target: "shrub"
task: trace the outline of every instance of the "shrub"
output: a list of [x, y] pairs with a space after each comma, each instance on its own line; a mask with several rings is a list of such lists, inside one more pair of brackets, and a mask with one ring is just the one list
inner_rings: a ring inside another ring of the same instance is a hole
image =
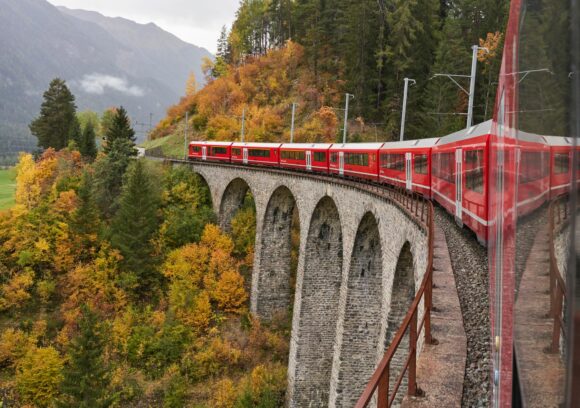
[[62, 359], [58, 352], [52, 347], [46, 347], [44, 348], [34, 348], [30, 349], [18, 364], [15, 380], [17, 389], [23, 402], [33, 404], [39, 407], [48, 407], [53, 405], [58, 395], [58, 390], [63, 377], [62, 371], [63, 367]]

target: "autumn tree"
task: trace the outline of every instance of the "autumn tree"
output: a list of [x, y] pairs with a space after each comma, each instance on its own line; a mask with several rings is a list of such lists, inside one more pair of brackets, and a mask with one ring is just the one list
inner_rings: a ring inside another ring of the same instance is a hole
[[152, 289], [159, 280], [159, 276], [155, 269], [155, 257], [153, 250], [152, 240], [159, 227], [158, 212], [160, 201], [159, 189], [155, 182], [156, 174], [149, 170], [145, 162], [141, 160], [137, 160], [130, 166], [120, 198], [119, 207], [111, 223], [110, 239], [113, 246], [121, 252], [123, 259], [121, 264], [124, 271], [123, 282], [128, 289], [141, 289], [145, 291]]
[[19, 362], [18, 364], [15, 378], [16, 386], [24, 402], [33, 404], [39, 407], [49, 407], [53, 406], [57, 399], [59, 394], [59, 387], [62, 380], [63, 360], [55, 348], [49, 346], [47, 347], [31, 348]]
[[186, 83], [186, 96], [190, 96], [194, 95], [197, 91], [198, 86], [194, 72], [190, 72], [189, 76]]
[[63, 371], [63, 381], [61, 387], [63, 396], [60, 402], [60, 406], [73, 406], [81, 408], [106, 407], [110, 406], [113, 401], [107, 388], [110, 382], [110, 372], [103, 358], [105, 346], [105, 337], [98, 316], [85, 305], [81, 305], [81, 316], [78, 322], [79, 333], [72, 341], [68, 350], [68, 362]]
[[67, 146], [72, 127], [75, 125], [75, 116], [76, 108], [74, 95], [71, 93], [64, 80], [56, 78], [51, 81], [48, 89], [43, 95], [44, 100], [41, 106], [40, 116], [30, 123], [30, 129], [32, 134], [38, 138], [38, 145], [43, 148], [47, 148], [52, 147], [58, 150]]

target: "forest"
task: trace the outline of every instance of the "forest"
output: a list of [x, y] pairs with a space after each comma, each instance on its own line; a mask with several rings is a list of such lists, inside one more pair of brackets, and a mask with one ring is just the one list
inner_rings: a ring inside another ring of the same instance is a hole
[[[289, 335], [289, 314], [264, 325], [248, 312], [255, 229], [255, 210], [251, 194], [234, 217], [228, 233], [218, 228], [207, 183], [187, 167], [176, 167], [136, 157], [135, 136], [125, 109], [116, 107], [97, 125], [76, 113], [75, 100], [64, 81], [55, 78], [45, 93], [40, 115], [30, 125], [44, 151], [36, 157], [22, 153], [16, 168], [15, 205], [0, 213], [0, 402], [1, 406], [44, 407], [129, 407], [133, 406], [194, 407], [279, 407], [284, 401]], [[100, 151], [96, 151], [96, 125], [103, 134]]]
[[[414, 79], [417, 83], [409, 89], [405, 138], [436, 137], [465, 127], [468, 95], [448, 78], [436, 74], [470, 75], [473, 45], [487, 49], [478, 51], [478, 77], [475, 94], [474, 124], [492, 117], [509, 2], [505, 0], [241, 0], [233, 26], [222, 29], [215, 61], [206, 60], [204, 67], [207, 85], [198, 91], [192, 78], [181, 101], [172, 107], [150, 136], [154, 139], [173, 134], [183, 134], [187, 112], [187, 128], [190, 139], [240, 139], [241, 117], [245, 118], [245, 140], [289, 141], [292, 104], [296, 103], [295, 141], [336, 141], [340, 135], [343, 125], [345, 93], [355, 95], [350, 104], [348, 125], [349, 141], [386, 141], [399, 138], [404, 78]], [[469, 78], [457, 77], [460, 86], [469, 90]]]

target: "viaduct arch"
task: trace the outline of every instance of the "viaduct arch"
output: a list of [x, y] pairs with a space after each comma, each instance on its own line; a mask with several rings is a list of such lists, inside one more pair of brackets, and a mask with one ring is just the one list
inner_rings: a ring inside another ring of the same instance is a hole
[[[422, 281], [428, 258], [428, 236], [425, 230], [395, 204], [375, 194], [326, 178], [315, 178], [307, 175], [279, 170], [208, 163], [191, 162], [186, 164], [206, 181], [209, 187], [215, 212], [219, 215], [220, 226], [227, 230], [236, 211], [242, 204], [247, 191], [252, 191], [256, 209], [256, 233], [254, 263], [251, 286], [251, 312], [263, 319], [269, 319], [277, 313], [293, 307], [292, 328], [289, 357], [287, 402], [289, 407], [352, 407], [385, 351], [409, 296], [414, 296]], [[292, 213], [296, 209], [299, 215], [300, 243], [295, 292], [293, 299], [290, 281], [290, 236]]]

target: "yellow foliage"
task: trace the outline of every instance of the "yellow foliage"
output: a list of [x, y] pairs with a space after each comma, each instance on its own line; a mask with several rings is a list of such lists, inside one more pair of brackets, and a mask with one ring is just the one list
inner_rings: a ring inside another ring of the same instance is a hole
[[237, 397], [237, 394], [233, 381], [228, 378], [226, 378], [217, 382], [214, 387], [213, 392], [213, 396], [211, 402], [211, 406], [217, 408], [233, 408]]
[[8, 282], [2, 285], [0, 289], [0, 311], [9, 309], [15, 307], [22, 307], [27, 300], [31, 297], [29, 290], [34, 282], [34, 272], [29, 268], [13, 275]]
[[28, 211], [39, 203], [43, 195], [49, 192], [55, 177], [58, 163], [57, 156], [54, 149], [46, 149], [38, 163], [35, 163], [31, 154], [21, 154], [18, 165], [16, 166], [17, 172], [16, 180], [17, 184], [15, 196], [16, 203], [15, 210], [15, 214], [21, 214]]
[[9, 365], [13, 366], [31, 349], [35, 347], [36, 341], [35, 337], [33, 335], [29, 335], [20, 330], [12, 328], [5, 329], [0, 337], [0, 365]]
[[178, 312], [178, 316], [187, 324], [189, 324], [199, 331], [206, 330], [209, 326], [212, 317], [212, 313], [209, 295], [205, 291], [201, 293], [194, 299], [192, 308], [188, 310], [183, 310]]
[[479, 39], [479, 46], [483, 48], [487, 48], [488, 51], [482, 49], [478, 50], [478, 59], [479, 61], [488, 65], [495, 59], [502, 43], [503, 38], [503, 34], [500, 32], [493, 33], [487, 33], [486, 39]]
[[18, 363], [15, 379], [17, 388], [23, 402], [31, 403], [39, 407], [49, 407], [53, 405], [58, 395], [58, 390], [63, 377], [62, 371], [63, 367], [63, 362], [61, 357], [57, 351], [52, 347], [31, 348]]
[[216, 375], [229, 369], [238, 364], [241, 356], [241, 351], [233, 347], [232, 344], [219, 338], [213, 338], [206, 347], [194, 354], [192, 357], [195, 369], [195, 375], [198, 379], [202, 379]]
[[239, 272], [233, 270], [223, 272], [218, 281], [215, 289], [213, 292], [213, 298], [217, 303], [219, 308], [227, 312], [241, 312], [243, 308], [244, 304], [248, 297], [244, 287], [244, 279]]

